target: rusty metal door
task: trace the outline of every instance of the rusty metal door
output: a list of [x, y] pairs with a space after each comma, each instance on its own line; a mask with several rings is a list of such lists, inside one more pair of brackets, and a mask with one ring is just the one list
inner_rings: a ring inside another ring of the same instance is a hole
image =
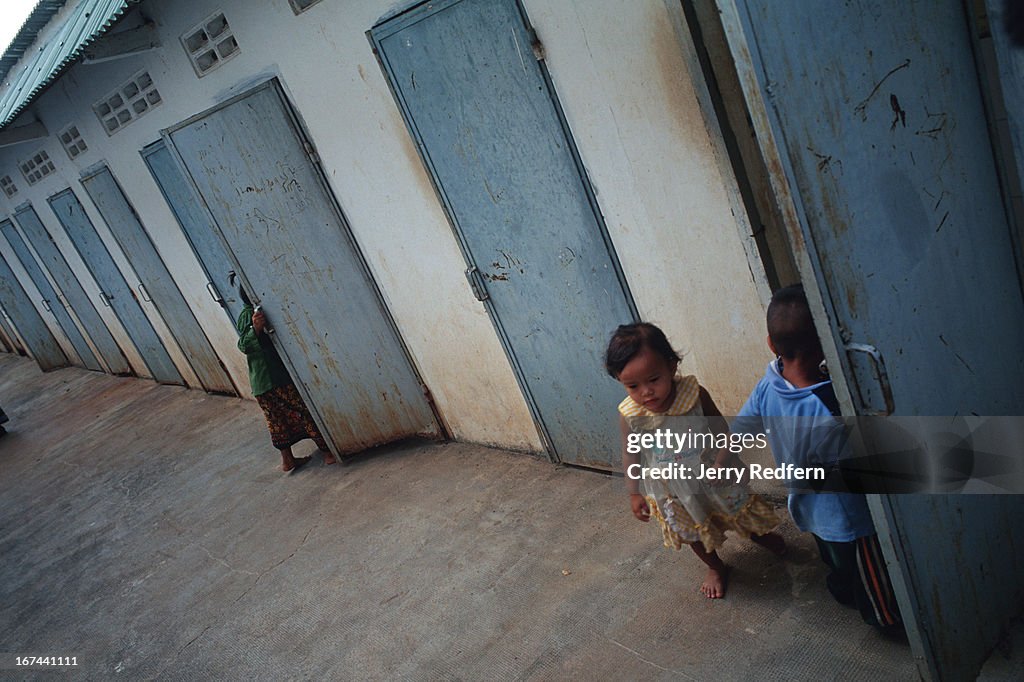
[[472, 287], [489, 312], [552, 457], [562, 462], [617, 469], [620, 459], [614, 410], [624, 391], [603, 372], [603, 356], [609, 336], [618, 325], [636, 320], [636, 313], [594, 197], [542, 61], [543, 51], [516, 0], [445, 0], [423, 4], [377, 25], [369, 33], [396, 99], [455, 230], [467, 262]]
[[32, 356], [44, 372], [68, 366], [69, 362], [64, 352], [25, 291], [4, 259], [0, 257], [0, 302], [16, 328]]
[[113, 374], [123, 376], [131, 375], [132, 371], [123, 351], [118, 345], [93, 303], [74, 274], [31, 204], [27, 202], [15, 208], [15, 220], [55, 281], [109, 370]]
[[61, 329], [67, 337], [78, 356], [82, 367], [95, 371], [102, 371], [102, 367], [71, 317], [61, 294], [55, 291], [40, 266], [30, 252], [25, 242], [15, 228], [12, 220], [3, 220], [0, 224], [0, 231], [8, 241], [25, 270], [43, 298], [43, 306], [51, 312]]
[[[731, 15], [732, 53], [752, 90], [746, 96], [765, 102], [768, 118], [758, 138], [777, 140], [783, 154], [779, 177], [792, 192], [799, 212], [798, 245], [811, 269], [802, 273], [822, 290], [831, 330], [859, 414], [935, 415], [948, 418], [1020, 414], [1024, 397], [1024, 305], [981, 95], [964, 4], [960, 0], [844, 3], [739, 0], [718, 2], [725, 16]], [[922, 674], [943, 679], [973, 678], [1024, 595], [1024, 499], [1017, 496], [933, 496], [895, 495], [874, 499], [878, 530], [890, 539], [902, 592], [901, 603]]]
[[422, 386], [341, 213], [312, 157], [312, 146], [302, 132], [278, 83], [274, 79], [169, 129], [163, 135], [209, 209], [228, 254], [237, 265], [253, 301], [261, 303], [275, 329], [274, 342], [327, 439], [340, 454], [418, 434], [438, 434], [438, 426]]
[[161, 383], [184, 385], [183, 379], [149, 320], [144, 313], [134, 291], [128, 284], [74, 193], [70, 188], [48, 197], [48, 203], [95, 280], [102, 289], [96, 294], [102, 304], [111, 307], [155, 380]]
[[102, 216], [140, 280], [140, 294], [151, 299], [205, 390], [209, 392], [237, 395], [237, 391], [227, 372], [155, 247], [144, 226], [106, 165], [101, 164], [83, 172], [81, 182]]

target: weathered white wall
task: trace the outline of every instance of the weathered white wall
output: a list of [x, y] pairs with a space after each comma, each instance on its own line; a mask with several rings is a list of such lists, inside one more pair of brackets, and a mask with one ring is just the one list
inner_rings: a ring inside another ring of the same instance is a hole
[[[44, 198], [71, 185], [133, 286], [138, 283], [78, 181], [79, 170], [105, 159], [137, 211], [190, 305], [239, 386], [248, 387], [243, 356], [235, 350], [235, 328], [207, 293], [201, 269], [138, 153], [167, 127], [216, 104], [270, 76], [278, 76], [315, 143], [329, 180], [424, 380], [457, 439], [539, 452], [540, 441], [504, 352], [482, 305], [474, 299], [463, 275], [465, 263], [364, 33], [392, 7], [388, 0], [325, 0], [296, 17], [285, 2], [201, 1], [188, 3], [144, 2], [140, 11], [156, 22], [164, 47], [146, 54], [93, 65], [76, 65], [31, 108], [53, 133], [74, 121], [91, 148], [72, 163], [54, 138], [0, 150], [0, 175], [8, 172], [20, 187], [12, 205], [30, 198], [50, 230], [57, 224]], [[668, 21], [663, 0], [526, 1], [525, 6], [547, 50], [548, 66], [642, 316], [662, 325], [685, 355], [684, 368], [698, 374], [726, 410], [737, 408], [762, 371], [763, 309], [728, 202], [725, 179], [716, 163], [677, 40]], [[143, 68], [148, 69], [165, 102], [109, 138], [91, 111], [91, 103]], [[202, 78], [196, 78], [178, 37], [217, 10], [225, 11], [242, 52]], [[15, 164], [42, 145], [57, 165], [58, 173], [28, 189]], [[143, 304], [183, 373], [188, 367], [153, 309]], [[84, 285], [90, 278], [65, 237], [61, 246]]]
[[699, 108], [697, 97], [664, 1], [621, 2], [616, 0], [525, 0], [527, 11], [545, 48], [549, 70], [590, 178], [642, 318], [660, 325], [683, 356], [682, 371], [696, 374], [725, 413], [738, 411], [761, 375], [769, 357], [764, 342], [764, 305], [753, 277], [765, 278], [759, 264], [749, 264], [727, 193], [735, 178], [723, 177]]

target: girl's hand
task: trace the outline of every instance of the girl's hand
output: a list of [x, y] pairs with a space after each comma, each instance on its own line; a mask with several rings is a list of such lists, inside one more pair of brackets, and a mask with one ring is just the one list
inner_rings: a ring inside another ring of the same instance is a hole
[[650, 518], [650, 509], [644, 496], [639, 493], [630, 493], [630, 502], [633, 514], [639, 520], [643, 522], [648, 522]]
[[266, 318], [262, 310], [258, 310], [252, 317], [252, 326], [257, 335], [263, 334], [266, 326]]

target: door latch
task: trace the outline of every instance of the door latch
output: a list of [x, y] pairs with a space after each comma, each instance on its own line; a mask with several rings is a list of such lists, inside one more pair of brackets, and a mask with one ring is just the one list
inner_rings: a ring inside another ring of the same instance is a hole
[[887, 416], [895, 412], [894, 400], [886, 369], [880, 352], [872, 345], [856, 343], [850, 343], [845, 346], [857, 389], [857, 397], [860, 404], [860, 414], [872, 416]]

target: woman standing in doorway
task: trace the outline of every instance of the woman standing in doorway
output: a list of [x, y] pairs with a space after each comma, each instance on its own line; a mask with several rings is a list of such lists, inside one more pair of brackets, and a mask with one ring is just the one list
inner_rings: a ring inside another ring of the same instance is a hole
[[238, 347], [247, 357], [252, 392], [264, 413], [274, 447], [280, 451], [282, 459], [281, 470], [287, 473], [292, 473], [310, 461], [311, 457], [293, 457], [292, 445], [307, 438], [313, 439], [322, 454], [324, 465], [331, 465], [337, 461], [317, 427], [269, 337], [266, 317], [262, 310], [254, 309], [248, 296], [240, 289], [240, 295], [244, 306], [237, 321], [237, 329], [240, 335]]

